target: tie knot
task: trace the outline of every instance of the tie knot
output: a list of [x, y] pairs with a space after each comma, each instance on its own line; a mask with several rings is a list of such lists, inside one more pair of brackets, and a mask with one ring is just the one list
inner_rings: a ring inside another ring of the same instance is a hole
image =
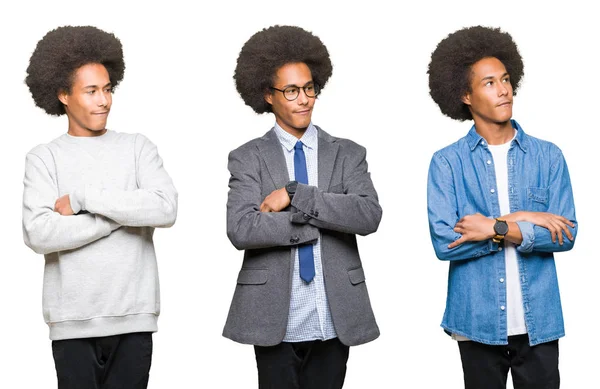
[[295, 144], [294, 149], [297, 150], [299, 149], [302, 150], [303, 143], [300, 141], [299, 141]]

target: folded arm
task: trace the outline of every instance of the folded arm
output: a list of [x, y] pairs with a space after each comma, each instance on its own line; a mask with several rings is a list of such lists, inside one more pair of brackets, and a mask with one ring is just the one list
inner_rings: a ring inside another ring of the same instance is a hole
[[163, 162], [154, 144], [142, 135], [137, 135], [135, 146], [137, 189], [133, 190], [124, 190], [99, 187], [93, 184], [89, 184], [74, 191], [70, 196], [71, 207], [75, 213], [84, 210], [94, 214], [99, 214], [109, 218], [124, 226], [141, 227], [169, 227], [173, 225], [177, 215], [178, 195], [171, 179], [163, 166]]
[[545, 192], [535, 200], [547, 205], [547, 212], [522, 212], [520, 220], [516, 220], [523, 236], [523, 242], [516, 248], [521, 252], [525, 253], [532, 252], [558, 252], [570, 250], [574, 245], [578, 229], [575, 213], [574, 201], [570, 178], [566, 162], [562, 153], [558, 148], [554, 148], [549, 178], [549, 187]]
[[38, 155], [28, 154], [26, 158], [23, 200], [23, 235], [25, 244], [37, 253], [44, 254], [60, 251], [74, 249], [90, 243], [109, 235], [114, 230], [119, 228], [119, 224], [101, 215], [87, 214], [68, 216], [63, 216], [58, 213], [54, 212], [54, 208], [58, 191], [55, 181], [46, 165]]
[[247, 149], [238, 149], [230, 153], [228, 167], [230, 174], [227, 208], [227, 235], [234, 246], [239, 250], [286, 246], [292, 246], [313, 241], [318, 238], [319, 232], [316, 227], [309, 225], [292, 224], [291, 220], [292, 212], [283, 211], [279, 212], [261, 212], [261, 205], [264, 199], [261, 194], [260, 159], [257, 153], [251, 152]]
[[291, 204], [299, 212], [292, 215], [292, 222], [300, 224], [308, 224], [321, 229], [327, 229], [352, 234], [367, 235], [376, 231], [381, 220], [382, 210], [378, 202], [378, 197], [368, 171], [368, 165], [366, 159], [366, 149], [360, 146], [357, 152], [347, 156], [345, 161], [340, 193], [334, 193], [323, 191], [316, 187], [302, 184], [298, 184], [297, 189]]
[[[498, 245], [488, 238], [484, 238], [485, 232], [484, 227], [476, 229], [472, 226], [473, 232], [468, 240], [459, 231], [467, 227], [459, 225], [458, 231], [456, 230], [459, 219], [456, 207], [457, 202], [453, 178], [453, 173], [447, 160], [437, 152], [431, 160], [428, 177], [427, 196], [429, 224], [432, 243], [437, 257], [441, 260], [462, 260], [476, 258], [498, 251]], [[476, 214], [471, 218], [467, 218], [466, 222], [475, 223], [479, 226], [482, 222], [480, 216], [487, 220], [485, 216]], [[488, 219], [492, 224], [494, 220]]]

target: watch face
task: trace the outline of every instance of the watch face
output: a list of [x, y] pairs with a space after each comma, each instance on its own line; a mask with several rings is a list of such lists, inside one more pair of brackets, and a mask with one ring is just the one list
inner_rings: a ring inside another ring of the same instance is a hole
[[496, 220], [496, 222], [494, 226], [494, 230], [496, 233], [497, 234], [502, 235], [506, 235], [506, 234], [508, 231], [508, 225], [506, 221], [498, 220]]
[[297, 182], [295, 181], [291, 181], [286, 184], [286, 189], [289, 194], [294, 194], [296, 190], [297, 186]]

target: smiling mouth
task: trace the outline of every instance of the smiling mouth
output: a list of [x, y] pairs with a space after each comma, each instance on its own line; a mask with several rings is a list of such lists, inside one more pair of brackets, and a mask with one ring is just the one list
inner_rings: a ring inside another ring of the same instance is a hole
[[513, 103], [509, 101], [505, 101], [507, 102], [503, 102], [497, 105], [500, 107], [510, 106]]

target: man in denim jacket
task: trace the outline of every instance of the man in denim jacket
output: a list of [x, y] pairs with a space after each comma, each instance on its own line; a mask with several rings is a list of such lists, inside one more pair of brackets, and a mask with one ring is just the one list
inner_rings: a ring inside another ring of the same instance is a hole
[[473, 119], [474, 123], [467, 136], [433, 154], [428, 177], [428, 215], [432, 242], [438, 259], [449, 261], [448, 296], [442, 327], [458, 341], [466, 388], [505, 388], [509, 369], [515, 388], [558, 388], [560, 383], [558, 367], [558, 338], [564, 336], [563, 318], [553, 253], [570, 250], [573, 246], [577, 232], [574, 204], [568, 169], [560, 149], [552, 143], [527, 135], [516, 121], [511, 120], [513, 98], [523, 74], [522, 59], [510, 35], [497, 29], [478, 26], [459, 30], [442, 40], [433, 53], [429, 67], [430, 94], [445, 115], [461, 121]]

